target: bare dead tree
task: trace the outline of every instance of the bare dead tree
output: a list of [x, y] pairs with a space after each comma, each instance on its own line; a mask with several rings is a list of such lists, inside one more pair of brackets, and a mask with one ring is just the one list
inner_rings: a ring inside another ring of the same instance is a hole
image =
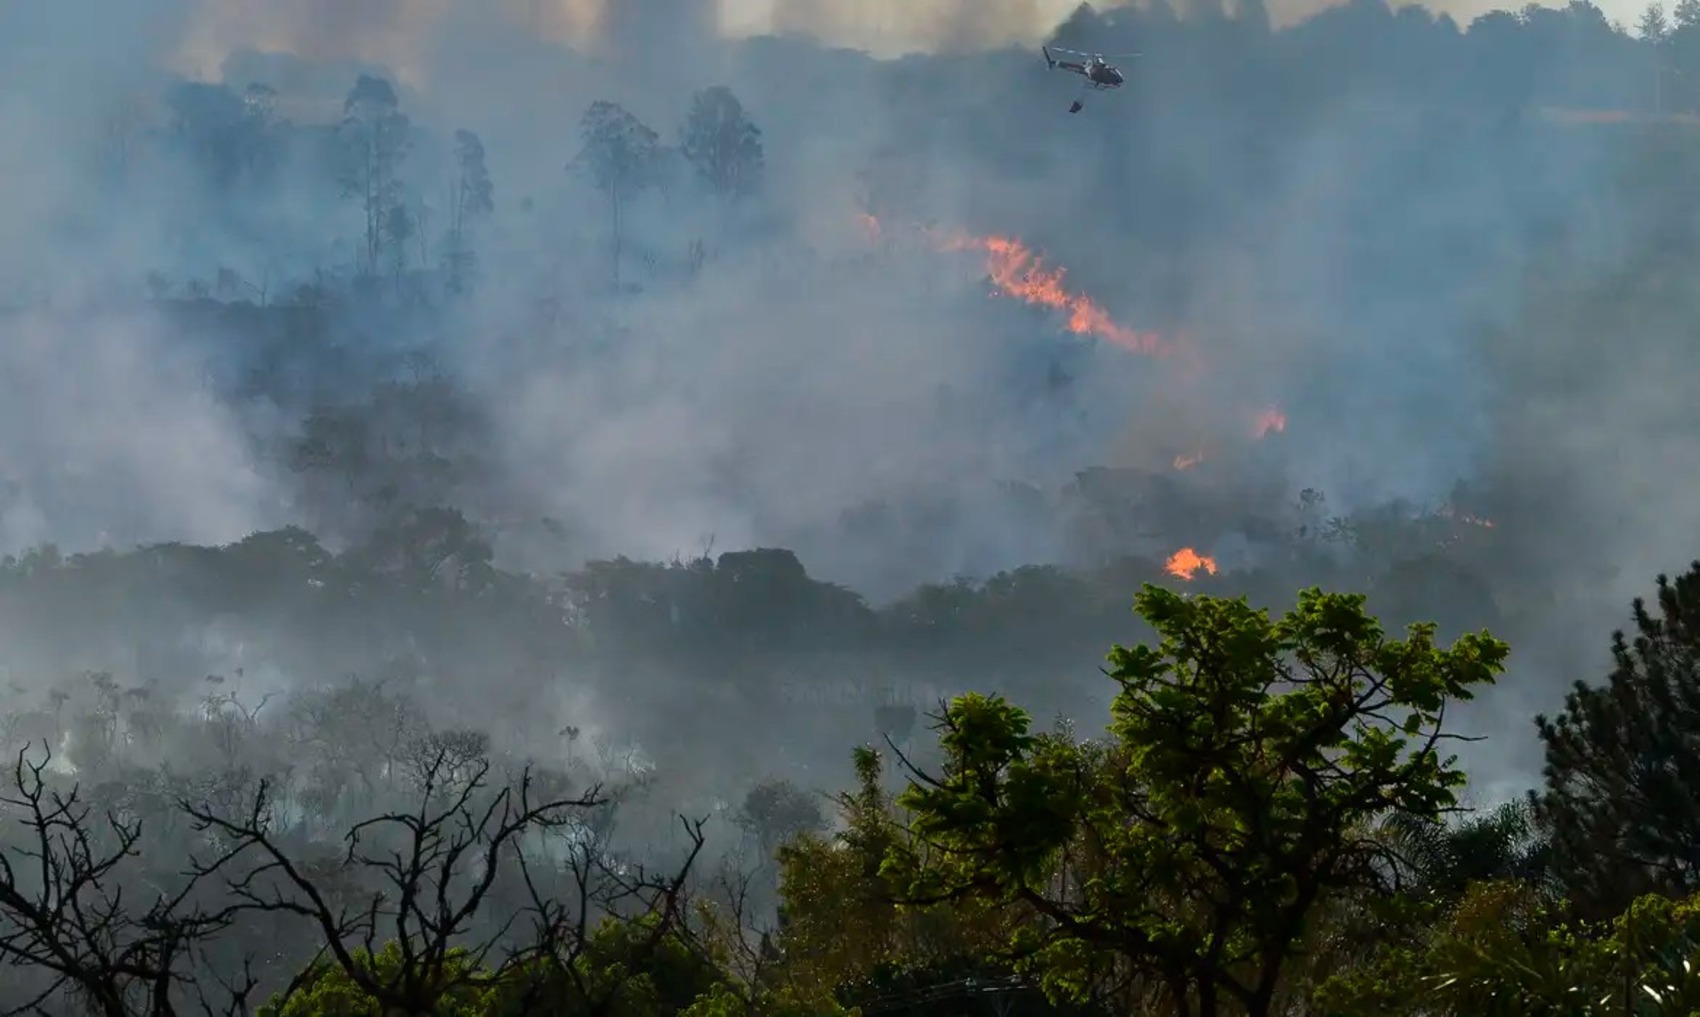
[[422, 790], [434, 784], [439, 788], [455, 786], [477, 774], [489, 756], [490, 738], [484, 732], [464, 729], [433, 731], [412, 740], [402, 749], [400, 763], [402, 772], [415, 787]]
[[[293, 915], [313, 924], [322, 940], [322, 954], [386, 1012], [429, 1013], [442, 999], [466, 987], [493, 983], [539, 954], [544, 941], [517, 945], [508, 932], [524, 916], [516, 913], [491, 931], [480, 931], [480, 913], [511, 856], [523, 859], [520, 842], [527, 834], [571, 826], [577, 815], [604, 802], [597, 787], [578, 795], [534, 800], [533, 776], [528, 768], [517, 781], [488, 794], [490, 763], [482, 759], [468, 771], [452, 745], [443, 745], [422, 770], [418, 808], [411, 812], [392, 812], [358, 823], [347, 832], [340, 864], [328, 872], [289, 851], [273, 829], [273, 802], [268, 783], [262, 782], [244, 816], [232, 817], [187, 801], [180, 803], [200, 831], [223, 845], [217, 860], [193, 865], [199, 875], [221, 871], [239, 909]], [[380, 971], [370, 961], [388, 940], [399, 951], [401, 963], [392, 971]], [[339, 891], [335, 883], [344, 880], [377, 882], [377, 889]]]
[[698, 907], [701, 917], [697, 927], [690, 930], [691, 946], [705, 957], [716, 957], [735, 977], [734, 983], [749, 1013], [757, 1013], [762, 993], [770, 988], [782, 957], [777, 941], [779, 931], [776, 920], [765, 915], [759, 900], [763, 895], [756, 882], [766, 862], [753, 866], [747, 864], [742, 851], [735, 851], [721, 866]]
[[[175, 891], [161, 889], [129, 870], [140, 854], [141, 824], [105, 812], [103, 823], [93, 822], [75, 787], [64, 793], [51, 787], [44, 775], [52, 754], [45, 747], [40, 762], [30, 762], [27, 747], [15, 758], [8, 792], [0, 795], [0, 808], [23, 829], [16, 843], [0, 842], [0, 956], [12, 967], [36, 969], [47, 973], [46, 985], [27, 1002], [5, 1013], [44, 1013], [48, 1001], [69, 992], [101, 1017], [174, 1017], [179, 1001], [195, 996], [206, 1013], [215, 1013], [210, 996], [198, 986], [195, 963], [204, 947], [234, 920], [235, 908], [204, 909], [193, 900], [200, 877], [188, 872]], [[245, 1014], [256, 983], [245, 963], [242, 978], [221, 985], [228, 997], [225, 1013]], [[156, 898], [138, 912], [126, 902], [123, 884], [140, 882], [151, 887]]]
[[[689, 880], [707, 840], [703, 833], [705, 821], [678, 817], [689, 844], [679, 865], [664, 874], [608, 853], [588, 826], [577, 830], [563, 863], [557, 863], [546, 879], [533, 862], [519, 859], [528, 901], [521, 911], [531, 917], [535, 976], [524, 982], [521, 1009], [560, 1009], [562, 993], [572, 998], [572, 1012], [597, 1017], [616, 1012], [627, 984], [644, 971], [644, 963], [662, 952], [671, 940], [693, 950], [698, 942], [691, 936]], [[619, 978], [594, 977], [585, 964], [600, 928], [607, 921], [625, 922], [638, 932], [620, 959]]]

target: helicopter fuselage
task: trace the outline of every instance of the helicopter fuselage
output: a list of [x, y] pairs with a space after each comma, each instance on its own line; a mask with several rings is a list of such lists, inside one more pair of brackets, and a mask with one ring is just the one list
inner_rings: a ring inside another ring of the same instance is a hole
[[1125, 78], [1121, 71], [1105, 62], [1100, 58], [1096, 58], [1084, 66], [1080, 73], [1097, 88], [1116, 88], [1125, 83]]
[[[1101, 55], [1073, 54], [1081, 60], [1059, 60], [1052, 53], [1049, 47], [1041, 47], [1047, 66], [1052, 69], [1058, 69], [1081, 76], [1093, 90], [1117, 89], [1125, 83], [1125, 77], [1122, 71], [1112, 65]], [[1077, 100], [1070, 105], [1069, 113], [1078, 113], [1083, 104]]]

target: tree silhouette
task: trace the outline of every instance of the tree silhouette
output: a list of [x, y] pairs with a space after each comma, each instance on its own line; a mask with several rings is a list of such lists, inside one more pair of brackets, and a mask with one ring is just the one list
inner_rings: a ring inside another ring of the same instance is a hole
[[[490, 982], [534, 957], [547, 939], [505, 953], [492, 972], [484, 961], [503, 950], [502, 935], [521, 915], [498, 922], [498, 934], [477, 938], [482, 908], [503, 875], [518, 879], [525, 868], [515, 866], [514, 853], [527, 835], [569, 827], [581, 812], [603, 804], [599, 792], [541, 794], [529, 770], [514, 784], [489, 791], [488, 760], [465, 760], [443, 744], [421, 766], [417, 809], [375, 816], [350, 828], [343, 862], [330, 869], [294, 852], [276, 829], [275, 804], [269, 783], [263, 783], [244, 814], [232, 815], [186, 800], [179, 806], [224, 850], [218, 859], [194, 865], [198, 876], [224, 874], [236, 909], [298, 916], [314, 927], [329, 961], [363, 993], [389, 1011], [429, 1013], [464, 985]], [[385, 888], [356, 903], [338, 885], [361, 872], [375, 875]], [[387, 970], [373, 963], [388, 939], [403, 961]], [[529, 916], [545, 927], [557, 920], [553, 909]]]
[[681, 133], [681, 151], [703, 181], [717, 195], [728, 202], [752, 195], [759, 188], [764, 170], [764, 155], [760, 129], [753, 124], [735, 94], [727, 86], [715, 86], [696, 93]]
[[1537, 816], [1553, 840], [1553, 867], [1585, 913], [1604, 917], [1621, 911], [1635, 896], [1652, 891], [1681, 895], [1700, 889], [1700, 659], [1700, 561], [1673, 583], [1664, 574], [1657, 578], [1656, 617], [1640, 597], [1633, 602], [1634, 638], [1619, 630], [1612, 636], [1613, 667], [1602, 686], [1576, 682], [1557, 718], [1538, 716], [1535, 721], [1545, 752], [1544, 787], [1529, 794]]
[[581, 119], [580, 132], [583, 147], [571, 166], [587, 171], [593, 184], [607, 198], [610, 216], [612, 274], [615, 287], [619, 285], [623, 238], [623, 213], [629, 198], [654, 183], [659, 161], [659, 135], [619, 105], [605, 100], [598, 100], [589, 106]]
[[477, 222], [494, 212], [494, 188], [486, 164], [484, 147], [478, 135], [468, 130], [455, 131], [455, 156], [456, 178], [451, 186], [450, 203], [450, 218], [447, 249], [444, 256], [451, 292], [461, 293], [470, 285], [476, 269], [476, 255], [471, 243], [471, 232]]
[[816, 796], [787, 781], [766, 781], [751, 789], [746, 796], [736, 822], [756, 837], [765, 863], [784, 844], [804, 833], [819, 833], [827, 827], [824, 812]]
[[[212, 910], [197, 903], [198, 874], [178, 879], [175, 886], [137, 893], [152, 880], [137, 869], [142, 822], [108, 812], [104, 824], [96, 822], [79, 789], [55, 790], [47, 778], [50, 753], [33, 762], [20, 750], [12, 768], [9, 793], [0, 796], [0, 815], [9, 814], [22, 825], [24, 835], [18, 845], [0, 844], [0, 959], [12, 967], [44, 970], [49, 977], [28, 1004], [8, 1012], [39, 1011], [62, 990], [69, 990], [100, 1017], [168, 1017], [187, 1001], [181, 997], [196, 983], [195, 964], [206, 945], [234, 921], [238, 911], [233, 902]], [[245, 969], [242, 981], [229, 985], [229, 1013], [244, 1013], [255, 982]], [[210, 996], [200, 992], [200, 1001], [210, 1015]]]
[[395, 208], [403, 205], [404, 191], [397, 172], [410, 147], [408, 118], [400, 112], [398, 96], [388, 81], [362, 74], [345, 98], [341, 131], [345, 144], [341, 181], [345, 196], [359, 201], [364, 217], [364, 269], [367, 275], [376, 275], [385, 246], [395, 222]]

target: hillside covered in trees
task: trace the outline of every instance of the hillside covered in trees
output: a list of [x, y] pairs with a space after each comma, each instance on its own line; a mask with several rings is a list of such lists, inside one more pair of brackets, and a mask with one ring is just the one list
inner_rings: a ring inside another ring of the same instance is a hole
[[[672, 567], [609, 562], [550, 585], [481, 567], [468, 546], [438, 552], [442, 581], [423, 568], [417, 545], [384, 563], [368, 548], [332, 557], [301, 531], [280, 531], [222, 550], [159, 548], [108, 558], [38, 555], [8, 565], [5, 610], [41, 621], [153, 578], [244, 618], [263, 614], [280, 643], [317, 641], [319, 661], [290, 661], [224, 627], [237, 655], [325, 672], [405, 631], [412, 656], [342, 681], [259, 694], [247, 669], [204, 677], [190, 713], [153, 680], [131, 687], [100, 671], [57, 685], [36, 705], [15, 682], [3, 726], [15, 756], [0, 857], [0, 952], [9, 964], [8, 999], [116, 1014], [174, 1012], [191, 1003], [261, 1013], [970, 1013], [1680, 1013], [1695, 1005], [1692, 837], [1693, 605], [1700, 565], [1634, 605], [1631, 634], [1614, 636], [1610, 674], [1581, 682], [1535, 722], [1545, 777], [1525, 798], [1472, 811], [1452, 715], [1502, 676], [1509, 647], [1484, 631], [1440, 641], [1431, 622], [1398, 636], [1364, 611], [1364, 597], [1305, 590], [1285, 613], [1147, 584], [1136, 602], [1141, 624], [1111, 608], [1138, 566], [1110, 578], [1024, 572], [977, 587], [929, 588], [882, 612], [806, 575], [786, 552], [737, 553]], [[785, 762], [776, 735], [828, 743], [855, 740], [855, 712], [784, 673], [857, 654], [916, 672], [973, 673], [999, 693], [964, 692], [926, 717], [903, 701], [875, 702], [840, 795], [770, 775], [726, 801], [702, 784], [702, 759], [756, 774]], [[1116, 628], [1139, 636], [1110, 650], [1098, 706], [1046, 725], [1015, 703], [1026, 676]], [[658, 730], [651, 753], [572, 724], [554, 733], [516, 723], [571, 686], [659, 685], [671, 673], [670, 698], [595, 712], [623, 731]], [[480, 643], [552, 663], [560, 675], [478, 680]], [[137, 620], [115, 613], [85, 620], [118, 644]], [[181, 674], [187, 647], [154, 647], [150, 667]]]
[[1700, 145], [1700, 2], [1652, 7], [1630, 28], [1586, 2], [1457, 19], [1357, 0], [1278, 28], [1259, 3], [1080, 7], [1046, 42], [1125, 57], [1126, 88], [1088, 94], [1025, 48], [963, 43], [887, 60], [796, 33], [732, 37], [691, 0], [637, 0], [567, 33], [575, 5], [130, 5], [82, 0], [0, 13], [0, 758], [0, 1012], [78, 1015], [845, 1015], [1687, 1014], [1697, 1008], [1695, 567], [1665, 579], [1695, 548]]

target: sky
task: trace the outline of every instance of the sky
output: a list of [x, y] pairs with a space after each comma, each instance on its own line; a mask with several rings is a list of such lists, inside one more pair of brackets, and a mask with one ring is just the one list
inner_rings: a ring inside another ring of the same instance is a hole
[[[883, 54], [910, 49], [933, 50], [951, 38], [952, 27], [973, 23], [990, 45], [1036, 42], [1080, 4], [1078, 0], [718, 0], [722, 29], [730, 33], [760, 34], [798, 23], [839, 44]], [[1504, 0], [1432, 0], [1422, 6], [1465, 23], [1482, 14], [1511, 5]], [[1272, 0], [1267, 4], [1276, 25], [1292, 24], [1334, 4], [1328, 0]], [[1634, 26], [1643, 8], [1637, 0], [1597, 0], [1607, 19]]]
[[[621, 8], [682, 7], [690, 4], [657, 4], [651, 0], [338, 0], [196, 0], [200, 9], [189, 19], [178, 57], [180, 72], [209, 77], [229, 52], [246, 47], [312, 56], [366, 59], [391, 67], [405, 81], [415, 74], [422, 48], [451, 12], [471, 9], [531, 28], [540, 37], [569, 42], [589, 38]], [[953, 49], [983, 49], [1039, 42], [1079, 4], [1079, 0], [689, 0], [693, 4], [713, 4], [721, 32], [729, 37], [801, 31], [833, 44], [885, 57]], [[1276, 25], [1293, 24], [1333, 4], [1326, 0], [1268, 0], [1268, 8]], [[1484, 0], [1432, 0], [1423, 7], [1452, 16], [1461, 23], [1508, 4]], [[1607, 19], [1633, 27], [1643, 7], [1635, 0], [1599, 0]], [[301, 17], [305, 9], [325, 7], [323, 18]], [[316, 23], [336, 26], [335, 31], [313, 32], [304, 27]]]

